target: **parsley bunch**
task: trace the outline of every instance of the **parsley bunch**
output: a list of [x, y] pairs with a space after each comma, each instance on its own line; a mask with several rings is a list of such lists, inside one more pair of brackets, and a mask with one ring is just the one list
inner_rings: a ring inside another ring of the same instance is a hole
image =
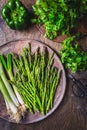
[[78, 44], [79, 43], [75, 42], [75, 36], [71, 36], [73, 37], [70, 37], [63, 41], [62, 48], [60, 52], [61, 58], [62, 63], [64, 63], [66, 68], [73, 70], [72, 71], [72, 72], [76, 73], [74, 72], [85, 70], [87, 69], [87, 52], [85, 52], [82, 50], [81, 49]]
[[45, 36], [46, 36], [50, 39], [53, 39], [59, 35], [59, 31], [60, 32], [63, 34], [69, 35], [70, 34], [70, 30], [73, 28], [75, 28], [78, 24], [79, 19], [81, 19], [87, 12], [87, 0], [37, 0], [35, 4], [34, 6], [33, 4], [33, 9], [37, 17], [36, 19], [33, 19], [33, 22], [35, 22], [39, 24], [44, 24], [45, 30], [46, 31]]

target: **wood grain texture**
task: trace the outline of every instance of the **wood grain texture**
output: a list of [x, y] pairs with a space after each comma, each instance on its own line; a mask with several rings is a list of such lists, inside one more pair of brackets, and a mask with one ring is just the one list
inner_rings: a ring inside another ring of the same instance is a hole
[[[72, 93], [72, 82], [67, 79], [67, 87], [64, 99], [63, 100], [60, 105], [53, 114], [46, 119], [37, 123], [26, 125], [21, 125], [10, 123], [2, 119], [0, 119], [0, 130], [87, 130], [87, 99], [79, 99], [75, 97]], [[0, 45], [3, 45], [10, 41], [17, 39], [26, 38], [34, 39], [45, 43], [52, 48], [58, 53], [59, 50], [61, 49], [62, 45], [61, 43], [57, 43], [58, 40], [56, 40], [56, 42], [51, 41], [46, 38], [43, 37], [43, 35], [34, 24], [34, 26], [31, 26], [26, 30], [20, 32], [18, 31], [14, 31], [9, 28], [5, 23], [1, 16], [0, 17]], [[34, 0], [21, 0], [29, 10], [32, 10], [31, 5], [36, 1]], [[87, 37], [80, 39], [80, 41], [79, 43], [81, 47], [87, 50]], [[87, 77], [87, 72], [82, 72], [84, 73], [79, 73], [74, 76], [81, 77]], [[4, 4], [8, 0], [0, 0], [0, 10]], [[85, 34], [87, 30], [87, 26], [84, 24], [83, 23], [84, 29], [84, 34]], [[81, 25], [79, 28], [82, 32], [82, 29], [83, 31], [82, 24]]]

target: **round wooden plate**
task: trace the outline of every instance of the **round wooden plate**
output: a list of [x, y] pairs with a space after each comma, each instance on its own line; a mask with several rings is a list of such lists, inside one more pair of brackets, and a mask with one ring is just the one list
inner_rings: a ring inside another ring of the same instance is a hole
[[[46, 118], [54, 112], [55, 110], [60, 104], [64, 96], [65, 91], [66, 87], [66, 78], [64, 69], [62, 64], [59, 58], [54, 51], [54, 65], [61, 70], [62, 70], [60, 82], [57, 88], [55, 95], [54, 101], [54, 105], [52, 109], [45, 115], [41, 115], [40, 113], [30, 114], [32, 113], [28, 112], [23, 120], [18, 123], [22, 124], [27, 124], [37, 122]], [[21, 53], [19, 52], [23, 49], [21, 48], [27, 47], [28, 43], [31, 43], [31, 46], [32, 52], [35, 52], [38, 47], [40, 47], [40, 51], [41, 49], [42, 51], [45, 46], [46, 48], [47, 49], [49, 54], [52, 54], [53, 52], [53, 50], [51, 48], [44, 44], [38, 41], [32, 40], [26, 39], [28, 40], [24, 39], [26, 40], [18, 40], [10, 42], [8, 42], [10, 43], [5, 45], [1, 47], [0, 48], [0, 53], [3, 54], [7, 54], [9, 52], [13, 52], [19, 54]], [[0, 117], [10, 122], [12, 122], [16, 123], [15, 121], [10, 119], [8, 114], [7, 113], [5, 103], [2, 95], [1, 94], [0, 92]]]

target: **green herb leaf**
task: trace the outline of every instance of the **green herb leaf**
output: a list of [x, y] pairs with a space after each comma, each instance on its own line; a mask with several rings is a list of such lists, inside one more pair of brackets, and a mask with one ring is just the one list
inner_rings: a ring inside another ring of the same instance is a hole
[[36, 20], [34, 18], [33, 22], [41, 24], [44, 24], [45, 29], [46, 33], [45, 31], [45, 36], [49, 38], [49, 39], [53, 39], [58, 36], [59, 33], [57, 32], [61, 32], [63, 34], [70, 35], [71, 29], [72, 29], [78, 26], [78, 22], [83, 16], [87, 14], [87, 0], [83, 1], [85, 0], [54, 0], [56, 1], [52, 0], [36, 0], [36, 3], [32, 6], [35, 13], [37, 17]]
[[78, 44], [75, 40], [75, 36], [71, 36], [73, 37], [70, 37], [63, 41], [62, 48], [60, 52], [61, 58], [62, 63], [65, 64], [65, 67], [72, 70], [74, 73], [78, 71], [86, 70], [87, 68], [87, 52], [85, 52], [82, 50], [81, 49]]

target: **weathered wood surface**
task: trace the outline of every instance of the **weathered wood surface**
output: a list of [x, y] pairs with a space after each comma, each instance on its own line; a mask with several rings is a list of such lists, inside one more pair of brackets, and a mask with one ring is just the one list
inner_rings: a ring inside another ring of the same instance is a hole
[[[87, 128], [87, 99], [79, 99], [75, 97], [72, 93], [72, 83], [67, 78], [67, 87], [65, 95], [63, 100], [59, 107], [56, 110], [53, 114], [46, 119], [37, 123], [26, 125], [21, 125], [10, 123], [2, 119], [0, 119], [0, 130], [86, 130]], [[26, 30], [21, 32], [17, 31], [14, 31], [9, 28], [5, 23], [1, 16], [0, 17], [0, 45], [3, 45], [10, 41], [17, 39], [26, 38], [34, 39], [45, 43], [55, 50], [57, 53], [61, 48], [62, 44], [60, 43], [55, 42], [48, 40], [49, 39], [43, 37], [43, 33], [40, 32], [35, 25], [30, 27]], [[31, 5], [36, 1], [34, 0], [22, 0], [22, 1], [25, 5], [31, 12]], [[82, 38], [80, 42], [81, 47], [87, 50], [87, 37], [83, 38]], [[87, 76], [87, 72], [83, 72], [76, 75], [78, 77], [82, 77], [86, 78]], [[87, 25], [85, 24], [84, 23], [85, 28], [81, 25], [79, 29], [82, 31], [83, 29], [84, 34], [86, 33], [87, 29]], [[0, 10], [4, 4], [8, 0], [0, 0]], [[56, 41], [60, 41], [59, 36]], [[62, 36], [61, 39], [62, 41]]]

